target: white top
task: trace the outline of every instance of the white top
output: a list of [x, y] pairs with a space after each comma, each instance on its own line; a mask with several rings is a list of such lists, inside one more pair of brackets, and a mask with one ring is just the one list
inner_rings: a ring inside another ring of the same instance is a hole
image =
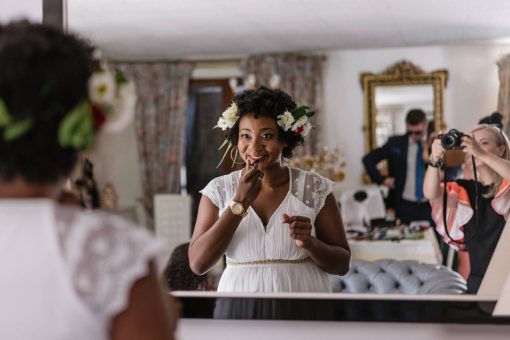
[[111, 319], [127, 307], [131, 287], [134, 282], [148, 273], [148, 262], [158, 254], [160, 249], [159, 243], [141, 228], [135, 228], [122, 218], [101, 212], [86, 212], [76, 208], [60, 206], [49, 199], [19, 199], [15, 200], [0, 200], [0, 309], [0, 339], [27, 339], [50, 340], [71, 339], [75, 340], [108, 339]]
[[[315, 228], [313, 224], [319, 212], [323, 207], [327, 196], [332, 192], [333, 182], [317, 174], [296, 169], [289, 169], [290, 181], [289, 191], [284, 199], [269, 220], [266, 229], [255, 211], [250, 207], [247, 215], [240, 223], [226, 252], [227, 260], [227, 266], [223, 273], [218, 286], [218, 292], [327, 292], [331, 291], [327, 275], [311, 260], [295, 263], [267, 263], [249, 264], [245, 262], [276, 260], [298, 260], [307, 258], [307, 252], [296, 245], [294, 240], [290, 236], [290, 231], [288, 225], [281, 222], [281, 218], [284, 213], [293, 214], [309, 217], [312, 222], [312, 235], [315, 236]], [[242, 171], [237, 171], [214, 179], [200, 192], [209, 198], [219, 209], [219, 216], [229, 207], [229, 203], [234, 196]]]
[[408, 144], [407, 161], [407, 167], [406, 178], [402, 196], [405, 200], [412, 201], [417, 201], [416, 194], [416, 162], [418, 147], [416, 142], [409, 138]]

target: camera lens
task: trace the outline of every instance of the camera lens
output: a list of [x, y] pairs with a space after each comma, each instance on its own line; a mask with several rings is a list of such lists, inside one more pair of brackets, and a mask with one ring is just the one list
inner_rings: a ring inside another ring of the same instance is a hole
[[455, 138], [452, 136], [447, 134], [447, 135], [444, 136], [442, 140], [442, 146], [446, 149], [450, 149], [454, 147], [455, 145]]
[[452, 129], [442, 137], [441, 142], [444, 149], [456, 149], [460, 148], [461, 144], [461, 138], [464, 134], [455, 129]]

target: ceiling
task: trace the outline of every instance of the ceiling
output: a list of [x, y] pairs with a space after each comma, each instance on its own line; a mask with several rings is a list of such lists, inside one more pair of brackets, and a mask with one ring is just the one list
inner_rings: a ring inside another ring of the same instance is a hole
[[267, 52], [332, 50], [476, 43], [510, 38], [510, 0], [255, 0], [68, 0], [68, 22], [70, 30], [79, 32], [97, 44], [108, 56], [121, 59], [174, 59], [198, 56], [223, 56]]

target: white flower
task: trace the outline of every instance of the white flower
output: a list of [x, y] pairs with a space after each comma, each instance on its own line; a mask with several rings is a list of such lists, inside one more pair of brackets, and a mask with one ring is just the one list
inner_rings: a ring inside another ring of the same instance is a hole
[[227, 130], [225, 129], [230, 128], [230, 126], [227, 120], [226, 120], [222, 117], [220, 117], [217, 124], [217, 127], [221, 128], [223, 130]]
[[277, 116], [278, 120], [277, 119], [277, 123], [284, 131], [288, 131], [291, 127], [294, 122], [294, 118], [290, 112], [289, 111], [285, 111], [282, 115]]
[[100, 72], [95, 72], [90, 78], [88, 84], [89, 92], [89, 96], [93, 103], [94, 102], [100, 104], [114, 105], [116, 90], [116, 82], [114, 76], [110, 72], [106, 71], [102, 71]]
[[127, 82], [119, 86], [115, 100], [114, 109], [109, 113], [107, 115], [105, 124], [103, 128], [105, 132], [119, 132], [129, 125], [134, 120], [137, 98], [136, 89], [133, 82]]
[[311, 124], [308, 120], [306, 116], [304, 116], [294, 123], [292, 127], [292, 131], [298, 134], [302, 137], [306, 136], [311, 130], [312, 129], [312, 125]]
[[216, 126], [217, 127], [221, 128], [223, 130], [229, 129], [233, 127], [239, 118], [237, 114], [238, 112], [238, 108], [236, 104], [232, 102], [232, 105], [223, 112], [221, 117], [220, 117]]
[[303, 137], [305, 136], [311, 131], [312, 127], [311, 123], [307, 120], [305, 124], [303, 126], [303, 131], [301, 135]]
[[292, 130], [295, 131], [299, 128], [306, 124], [308, 121], [306, 116], [302, 117], [298, 120], [292, 125]]

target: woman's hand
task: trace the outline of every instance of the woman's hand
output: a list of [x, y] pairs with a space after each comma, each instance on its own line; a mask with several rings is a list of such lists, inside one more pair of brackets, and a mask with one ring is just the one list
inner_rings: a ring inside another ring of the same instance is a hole
[[472, 134], [464, 134], [461, 140], [461, 146], [464, 152], [475, 157], [475, 158], [479, 158], [481, 156], [486, 152], [475, 139]]
[[242, 204], [245, 209], [251, 205], [258, 195], [261, 189], [262, 185], [262, 179], [264, 174], [258, 169], [258, 164], [257, 162], [252, 165], [247, 164], [245, 169], [242, 170], [242, 174], [237, 187], [236, 193], [233, 200]]
[[283, 214], [282, 219], [283, 223], [289, 224], [290, 234], [291, 237], [295, 242], [298, 247], [306, 248], [310, 246], [313, 236], [311, 235], [312, 227], [311, 221], [308, 217], [293, 215], [295, 216], [290, 216], [286, 214]]
[[442, 160], [444, 155], [445, 151], [441, 143], [441, 139], [440, 138], [436, 138], [433, 142], [431, 148], [430, 159], [433, 163], [437, 163], [440, 160]]

